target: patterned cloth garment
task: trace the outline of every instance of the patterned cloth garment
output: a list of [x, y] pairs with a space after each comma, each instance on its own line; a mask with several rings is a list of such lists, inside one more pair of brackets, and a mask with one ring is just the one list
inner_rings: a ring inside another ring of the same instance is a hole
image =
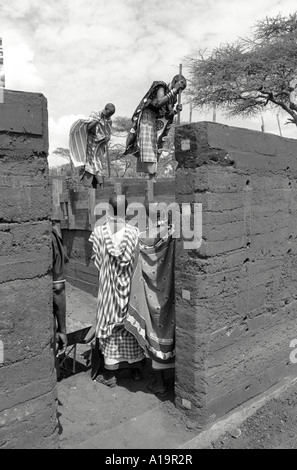
[[[170, 129], [174, 119], [173, 110], [174, 106], [177, 101], [177, 97], [171, 97], [169, 101], [162, 107], [158, 108], [154, 106], [154, 101], [157, 96], [158, 88], [163, 87], [165, 95], [170, 91], [169, 87], [164, 81], [155, 81], [142, 99], [132, 116], [132, 125], [127, 137], [126, 144], [126, 148], [122, 156], [133, 154], [143, 162], [156, 162], [159, 158], [164, 144], [164, 140]], [[148, 141], [151, 140], [155, 150], [155, 142], [156, 140], [157, 156], [153, 150], [153, 153], [147, 151]], [[151, 135], [153, 130], [155, 134], [153, 139]], [[150, 114], [144, 111], [150, 109]], [[141, 150], [146, 150], [143, 156]], [[142, 119], [144, 119], [144, 126], [142, 126]], [[149, 161], [144, 159], [149, 157]], [[154, 119], [154, 125], [151, 124]]]
[[172, 236], [174, 229], [172, 225], [166, 225], [158, 229], [155, 239], [147, 237], [146, 233], [140, 234], [139, 243], [137, 265], [133, 275], [129, 308], [124, 327], [134, 335], [149, 357], [154, 361], [167, 368], [167, 365], [174, 362], [175, 354], [175, 325], [174, 260], [175, 240]]
[[[85, 166], [85, 170], [92, 174], [96, 174], [98, 171], [101, 175], [103, 174], [102, 161], [106, 154], [106, 143], [101, 141], [106, 137], [110, 138], [112, 127], [112, 120], [100, 117], [102, 113], [92, 112], [88, 118], [75, 121], [71, 127], [69, 135], [69, 146], [71, 159], [74, 167]], [[87, 129], [88, 125], [94, 121], [98, 121], [96, 126], [93, 131], [88, 133]]]
[[133, 335], [126, 330], [124, 326], [124, 322], [127, 313], [130, 294], [131, 280], [135, 251], [138, 241], [139, 232], [137, 228], [127, 224], [124, 225], [120, 239], [116, 240], [111, 229], [111, 222], [107, 221], [103, 226], [96, 226], [89, 239], [93, 244], [93, 249], [95, 257], [95, 265], [99, 272], [99, 280], [96, 325], [96, 335], [99, 340], [100, 347], [105, 358], [121, 361], [140, 360], [144, 358], [144, 352]]

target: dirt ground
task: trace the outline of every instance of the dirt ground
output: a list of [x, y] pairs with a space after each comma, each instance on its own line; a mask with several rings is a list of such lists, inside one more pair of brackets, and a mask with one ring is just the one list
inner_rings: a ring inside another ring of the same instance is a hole
[[[123, 370], [117, 371], [118, 385], [112, 389], [91, 380], [91, 370], [85, 357], [90, 351], [90, 345], [78, 344], [77, 351], [76, 373], [73, 375], [62, 369], [58, 386], [60, 437], [61, 448], [75, 448], [94, 436], [111, 431], [123, 423], [126, 423], [150, 411], [159, 410], [165, 417], [166, 434], [172, 433], [174, 443], [174, 436], [178, 434], [178, 444], [189, 440], [196, 435], [191, 426], [184, 423], [182, 415], [174, 408], [174, 377], [172, 372], [167, 371], [166, 376], [168, 391], [168, 396], [162, 398], [158, 398], [148, 390], [146, 385], [153, 377], [150, 360], [147, 360], [143, 370], [143, 380], [135, 383], [132, 379], [130, 370]], [[89, 326], [94, 326], [96, 309], [96, 298], [67, 283], [66, 289], [67, 307], [67, 333]], [[146, 449], [146, 442], [137, 441], [137, 447]], [[67, 369], [72, 370], [72, 358], [66, 362]], [[148, 429], [148, 437], [153, 438], [149, 435], [155, 431]], [[164, 445], [168, 448], [168, 440]]]
[[214, 449], [297, 449], [297, 390], [290, 389], [278, 398], [273, 398], [261, 408], [253, 415], [243, 422], [241, 426], [230, 433], [229, 432], [208, 447]]
[[[109, 433], [110, 439], [121, 429], [121, 425], [134, 420], [138, 417], [157, 410], [160, 415], [165, 417], [163, 426], [167, 436], [172, 436], [172, 441], [166, 440], [156, 448], [177, 447], [191, 440], [199, 434], [199, 426], [195, 423], [187, 421], [182, 413], [174, 407], [174, 376], [167, 374], [167, 381], [169, 392], [165, 398], [159, 398], [149, 392], [146, 386], [152, 377], [151, 361], [147, 361], [143, 371], [143, 380], [139, 382], [133, 382], [129, 370], [118, 371], [118, 386], [112, 389], [91, 380], [90, 373], [90, 368], [87, 364], [85, 356], [90, 350], [89, 345], [78, 345], [76, 373], [72, 375], [64, 371], [58, 384], [60, 437], [61, 448], [76, 448], [94, 436]], [[238, 429], [226, 433], [217, 440], [209, 445], [208, 449], [297, 449], [297, 390], [289, 389], [278, 398], [272, 399], [240, 425]], [[67, 331], [71, 332], [84, 327], [94, 325], [96, 308], [96, 298], [67, 283]], [[147, 440], [141, 440], [144, 436], [134, 437], [130, 448], [148, 448], [148, 442], [154, 445], [153, 434], [157, 430], [153, 428], [147, 430]], [[68, 368], [72, 367], [72, 360], [69, 359]]]

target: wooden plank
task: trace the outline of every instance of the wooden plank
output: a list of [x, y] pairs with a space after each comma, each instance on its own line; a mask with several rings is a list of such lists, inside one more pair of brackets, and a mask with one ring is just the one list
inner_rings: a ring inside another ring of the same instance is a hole
[[79, 279], [85, 282], [87, 282], [91, 284], [99, 286], [98, 285], [98, 276], [95, 276], [89, 273], [86, 273], [81, 271], [77, 269], [74, 269], [70, 266], [68, 266], [66, 270], [65, 268], [65, 275], [73, 278]]
[[60, 195], [62, 192], [62, 188], [63, 184], [62, 180], [54, 179], [51, 181], [52, 189], [52, 197], [53, 205], [56, 206], [60, 206]]
[[117, 195], [122, 195], [123, 193], [123, 186], [121, 182], [119, 183], [115, 183], [114, 188], [114, 193]]
[[98, 190], [90, 189], [77, 192], [69, 191], [67, 195], [62, 192], [61, 201], [68, 199], [68, 207], [69, 229], [74, 230], [92, 230], [95, 224], [100, 218], [94, 215], [94, 210], [97, 204], [101, 202], [108, 202], [109, 198], [115, 194], [121, 194], [126, 193], [128, 204], [136, 202], [145, 204], [146, 200], [150, 202], [162, 202], [169, 204], [175, 202], [175, 179], [161, 179], [154, 183], [149, 180], [140, 180], [130, 179], [125, 180], [125, 185], [123, 188], [123, 180], [119, 179], [119, 181], [115, 181], [113, 186], [109, 186]]
[[157, 181], [154, 185], [154, 192], [155, 196], [159, 195], [163, 195], [170, 194], [175, 195], [175, 191], [176, 187], [175, 181], [165, 181], [161, 183], [158, 182], [158, 179]]
[[73, 207], [74, 213], [77, 210], [88, 210], [89, 206], [89, 202], [88, 199], [85, 199], [81, 200], [73, 201]]
[[145, 195], [136, 197], [135, 196], [131, 197], [127, 197], [128, 204], [134, 203], [135, 202], [144, 204], [146, 199]]
[[[66, 276], [67, 281], [72, 285], [92, 295], [94, 296], [92, 297], [97, 297], [98, 289], [98, 282], [97, 285], [83, 281], [74, 277], [74, 278], [70, 276]], [[95, 318], [96, 312], [94, 312], [94, 320], [95, 322]]]
[[61, 220], [60, 226], [62, 230], [67, 230], [68, 228], [68, 220], [65, 220], [65, 218]]
[[75, 217], [73, 203], [74, 190], [69, 190], [68, 195], [68, 202], [67, 206], [68, 214], [68, 223], [69, 229], [74, 229], [75, 227]]
[[75, 211], [75, 216], [73, 222], [69, 227], [72, 230], [90, 230], [89, 217], [88, 210], [86, 209], [79, 209]]
[[96, 201], [97, 203], [102, 202], [108, 202], [109, 198], [113, 196], [114, 194], [114, 186], [110, 186], [103, 189], [97, 189], [96, 192]]
[[149, 203], [154, 202], [154, 182], [152, 180], [148, 180], [147, 183], [147, 200]]
[[71, 195], [73, 203], [77, 203], [83, 201], [88, 201], [88, 190], [83, 191], [78, 192], [74, 191], [73, 190]]
[[96, 220], [95, 214], [96, 198], [96, 190], [92, 188], [91, 187], [88, 191], [88, 212], [89, 226], [92, 231], [93, 231]]
[[73, 259], [66, 265], [68, 266], [69, 264], [69, 269], [71, 269], [79, 271], [86, 274], [94, 276], [97, 278], [98, 278], [98, 271], [93, 262], [92, 260], [88, 266], [84, 263], [77, 259]]

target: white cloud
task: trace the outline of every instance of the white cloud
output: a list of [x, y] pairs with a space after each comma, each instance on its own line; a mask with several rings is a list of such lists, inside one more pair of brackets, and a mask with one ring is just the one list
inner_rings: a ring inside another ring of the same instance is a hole
[[[296, 10], [295, 0], [209, 0], [146, 0], [68, 0], [49, 0], [45, 3], [38, 0], [11, 0], [0, 8], [1, 28], [4, 44], [4, 61], [7, 87], [42, 92], [48, 100], [50, 123], [50, 148], [68, 146], [68, 136], [70, 119], [81, 114], [88, 115], [93, 110], [101, 110], [106, 102], [115, 102], [117, 115], [130, 116], [153, 80], [169, 81], [178, 71], [179, 64], [196, 50], [215, 47], [222, 43], [235, 41], [237, 37], [249, 35], [255, 21], [281, 13], [286, 15]], [[243, 127], [258, 126], [258, 120], [243, 120]], [[286, 125], [286, 132], [292, 132]], [[226, 121], [230, 126], [232, 121]]]
[[4, 67], [6, 83], [6, 87], [10, 89], [25, 91], [42, 91], [44, 85], [44, 81], [40, 76], [34, 64], [34, 52], [24, 43], [18, 44], [18, 45], [6, 48], [4, 43]]
[[68, 115], [62, 116], [56, 120], [50, 117], [49, 118], [48, 127], [49, 125], [49, 144], [50, 142], [49, 150], [49, 154], [55, 150], [59, 147], [65, 148], [69, 148], [69, 132], [72, 125], [76, 120], [87, 117], [81, 113], [77, 115]]

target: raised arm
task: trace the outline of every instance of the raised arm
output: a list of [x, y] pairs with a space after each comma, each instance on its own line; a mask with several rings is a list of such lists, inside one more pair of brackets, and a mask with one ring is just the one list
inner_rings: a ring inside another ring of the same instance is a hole
[[161, 107], [165, 104], [173, 97], [177, 96], [179, 90], [183, 90], [185, 87], [184, 81], [182, 80], [178, 82], [177, 82], [172, 90], [171, 90], [166, 94], [165, 95], [165, 90], [163, 86], [160, 87], [157, 92], [157, 97], [153, 104], [157, 107]]

